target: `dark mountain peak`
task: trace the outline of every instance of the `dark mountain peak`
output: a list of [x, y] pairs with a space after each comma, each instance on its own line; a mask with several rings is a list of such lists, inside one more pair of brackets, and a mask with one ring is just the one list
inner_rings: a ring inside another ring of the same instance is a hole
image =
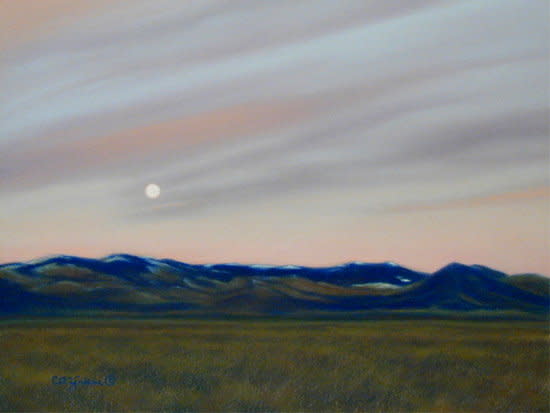
[[347, 262], [340, 265], [343, 266], [349, 266], [347, 267], [354, 266], [356, 267], [361, 266], [367, 266], [378, 265], [375, 263], [368, 263], [360, 261], [350, 261], [352, 262]]
[[390, 261], [380, 262], [371, 263], [373, 262], [353, 261], [351, 262], [347, 262], [343, 264], [340, 265], [340, 267], [392, 267], [396, 268], [399, 267], [403, 268], [398, 264], [394, 262]]
[[125, 259], [130, 260], [140, 258], [140, 257], [131, 254], [121, 253], [117, 253], [115, 254], [111, 254], [107, 256], [101, 258], [101, 260], [108, 260]]
[[502, 279], [508, 277], [508, 275], [504, 273], [482, 265], [467, 265], [456, 262], [452, 262], [434, 273], [432, 277], [471, 277], [478, 277], [494, 279]]
[[437, 271], [434, 275], [438, 273], [448, 272], [465, 271], [471, 271], [473, 267], [457, 262], [452, 262], [443, 267]]
[[28, 312], [57, 309], [83, 309], [137, 311], [205, 310], [229, 311], [252, 307], [261, 312], [324, 311], [348, 311], [378, 309], [422, 309], [439, 308], [455, 310], [492, 309], [511, 309], [543, 312], [548, 310], [550, 292], [547, 280], [531, 276], [508, 277], [503, 273], [481, 265], [466, 265], [455, 262], [447, 265], [432, 275], [412, 270], [391, 262], [370, 263], [357, 261], [330, 267], [311, 267], [290, 265], [216, 264], [211, 265], [189, 264], [169, 259], [159, 259], [127, 254], [113, 254], [98, 259], [61, 255], [45, 257], [0, 269], [0, 314], [10, 312]]
[[93, 260], [91, 259], [68, 255], [58, 254], [53, 255], [49, 255], [22, 262], [16, 262], [1, 264], [0, 267], [17, 266], [28, 268], [34, 268], [53, 264], [56, 265], [82, 265], [85, 263]]
[[59, 254], [61, 255], [52, 255], [43, 257], [26, 262], [22, 263], [23, 265], [36, 267], [48, 265], [52, 264], [61, 265], [70, 265], [68, 264], [77, 265], [82, 265], [87, 262], [92, 260], [87, 258], [77, 257], [78, 256], [65, 255]]
[[124, 254], [121, 253], [117, 254], [112, 254], [101, 258], [100, 260], [106, 262], [120, 261], [129, 262], [137, 262], [141, 263], [146, 262], [156, 261], [158, 260], [152, 258], [134, 255], [128, 254]]

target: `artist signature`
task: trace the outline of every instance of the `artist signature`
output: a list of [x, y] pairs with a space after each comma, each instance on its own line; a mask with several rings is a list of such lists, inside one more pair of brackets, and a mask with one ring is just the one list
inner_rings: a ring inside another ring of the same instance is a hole
[[114, 375], [108, 375], [101, 379], [93, 379], [85, 377], [79, 376], [52, 376], [51, 380], [51, 384], [55, 385], [64, 386], [68, 386], [71, 390], [75, 390], [78, 386], [114, 386], [117, 380]]

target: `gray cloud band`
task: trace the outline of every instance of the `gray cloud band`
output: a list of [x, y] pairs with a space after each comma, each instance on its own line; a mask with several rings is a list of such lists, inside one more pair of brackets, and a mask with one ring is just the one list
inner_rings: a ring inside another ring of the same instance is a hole
[[[509, 0], [472, 3], [409, 1], [375, 3], [370, 9], [364, 2], [318, 3], [285, 2], [272, 6], [243, 3], [207, 2], [196, 8], [159, 12], [145, 27], [140, 19], [113, 28], [110, 16], [91, 21], [80, 30], [62, 34], [8, 56], [5, 62], [7, 86], [2, 92], [4, 136], [0, 141], [2, 190], [28, 191], [48, 184], [79, 182], [97, 178], [131, 176], [138, 180], [154, 179], [166, 187], [163, 195], [166, 208], [146, 202], [133, 184], [121, 192], [122, 214], [153, 217], [182, 215], [273, 197], [350, 187], [365, 188], [408, 184], [410, 193], [402, 195], [402, 203], [410, 202], [416, 187], [430, 182], [448, 188], [473, 176], [502, 173], [503, 179], [492, 182], [491, 191], [536, 185], [547, 180], [548, 138], [548, 34], [543, 5]], [[239, 105], [274, 104], [303, 102], [305, 115], [291, 124], [273, 125], [251, 134], [213, 142], [190, 143], [193, 137], [181, 136], [171, 140], [150, 136], [150, 147], [135, 147], [132, 134], [117, 143], [126, 150], [111, 151], [108, 139], [96, 147], [96, 138], [128, 128], [144, 126]], [[237, 22], [248, 18], [252, 25], [231, 25], [231, 36], [222, 21]], [[472, 182], [472, 193], [483, 191]], [[291, 16], [307, 16], [300, 23]]]

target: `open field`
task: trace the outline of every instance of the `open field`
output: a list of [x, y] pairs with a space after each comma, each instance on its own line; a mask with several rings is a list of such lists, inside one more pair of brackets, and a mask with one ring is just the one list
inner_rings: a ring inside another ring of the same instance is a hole
[[[0, 411], [383, 411], [473, 411], [477, 412], [522, 411], [549, 411], [549, 367], [548, 326], [546, 322], [528, 321], [384, 320], [353, 321], [243, 320], [238, 321], [162, 320], [44, 320], [0, 323]], [[106, 385], [52, 384], [52, 376], [67, 376], [101, 380], [108, 376], [117, 378]]]

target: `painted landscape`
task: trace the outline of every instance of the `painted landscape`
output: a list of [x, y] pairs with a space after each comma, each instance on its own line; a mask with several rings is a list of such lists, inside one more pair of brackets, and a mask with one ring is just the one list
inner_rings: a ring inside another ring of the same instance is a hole
[[520, 316], [545, 317], [550, 307], [550, 279], [536, 274], [509, 275], [484, 266], [452, 263], [431, 274], [415, 271], [390, 262], [376, 264], [355, 262], [332, 267], [318, 268], [294, 266], [241, 265], [237, 264], [193, 265], [169, 259], [158, 259], [121, 254], [98, 259], [67, 256], [55, 256], [24, 263], [13, 263], [0, 266], [0, 291], [3, 299], [0, 305], [0, 315], [46, 316], [84, 314], [107, 315], [147, 315], [177, 314], [216, 315], [333, 315], [371, 310], [433, 312], [480, 311], [516, 313]]
[[0, 413], [27, 412], [368, 413], [550, 413], [550, 2], [542, 0], [0, 0]]
[[7, 357], [0, 366], [0, 411], [144, 411], [255, 412], [474, 411], [547, 411], [549, 396], [549, 322], [550, 279], [536, 274], [508, 275], [484, 266], [452, 263], [432, 274], [414, 271], [390, 262], [373, 264], [358, 262], [323, 268], [231, 264], [193, 265], [171, 260], [119, 254], [96, 259], [57, 255], [24, 263], [5, 264], [0, 267], [1, 320], [0, 353]]
[[[548, 322], [525, 321], [389, 320], [352, 321], [242, 320], [237, 321], [159, 320], [131, 320], [89, 321], [54, 320], [3, 322], [0, 338], [0, 355], [9, 357], [0, 364], [0, 411], [49, 411], [105, 412], [109, 411], [196, 412], [548, 412], [549, 388]], [[106, 385], [88, 385], [85, 380], [100, 380]]]

